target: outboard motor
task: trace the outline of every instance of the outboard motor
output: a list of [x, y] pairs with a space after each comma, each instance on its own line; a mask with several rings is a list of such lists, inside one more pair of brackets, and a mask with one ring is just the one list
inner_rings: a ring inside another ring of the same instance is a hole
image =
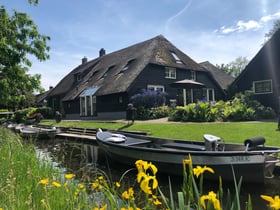
[[221, 138], [210, 134], [204, 134], [205, 146], [206, 151], [218, 151], [218, 148], [221, 141]]
[[264, 145], [265, 141], [265, 138], [263, 137], [255, 137], [253, 138], [252, 138], [244, 140], [244, 144], [246, 148], [246, 151], [248, 151], [248, 149], [252, 147], [256, 147], [260, 145]]

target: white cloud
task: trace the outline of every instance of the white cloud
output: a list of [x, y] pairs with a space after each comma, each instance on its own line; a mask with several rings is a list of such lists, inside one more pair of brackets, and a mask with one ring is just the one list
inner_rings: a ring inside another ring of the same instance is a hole
[[220, 29], [216, 30], [214, 30], [218, 33], [226, 35], [234, 32], [243, 32], [248, 31], [257, 30], [264, 27], [264, 23], [265, 24], [273, 20], [278, 19], [280, 18], [280, 11], [277, 12], [273, 14], [261, 17], [258, 21], [254, 20], [245, 21], [241, 20], [237, 21], [237, 23], [233, 26], [225, 27], [227, 26], [222, 26]]
[[244, 31], [257, 29], [261, 27], [261, 26], [258, 22], [251, 20], [247, 22], [242, 21], [238, 21], [237, 24], [238, 31]]

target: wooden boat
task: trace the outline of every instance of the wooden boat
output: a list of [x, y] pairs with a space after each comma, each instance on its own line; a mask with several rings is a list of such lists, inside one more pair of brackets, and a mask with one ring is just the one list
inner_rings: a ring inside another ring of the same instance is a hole
[[204, 135], [204, 141], [180, 140], [176, 140], [137, 135], [132, 135], [128, 134], [124, 135], [107, 131], [103, 131], [99, 129], [96, 135], [96, 139], [98, 144], [112, 159], [128, 165], [134, 166], [135, 161], [140, 159], [151, 162], [156, 165], [160, 172], [175, 175], [183, 175], [183, 170], [182, 163], [184, 159], [188, 159], [190, 154], [192, 159], [193, 167], [200, 166], [207, 166], [212, 168], [216, 172], [213, 174], [205, 173], [203, 178], [217, 180], [220, 175], [224, 181], [233, 181], [233, 175], [232, 168], [234, 169], [235, 177], [238, 179], [242, 177], [243, 182], [264, 182], [265, 178], [273, 177], [273, 171], [276, 163], [279, 162], [278, 154], [280, 150], [278, 147], [264, 146], [265, 140], [263, 137], [259, 137], [245, 140], [243, 144], [224, 143], [221, 138], [207, 134]]
[[56, 134], [57, 130], [56, 127], [52, 126], [53, 127], [40, 127], [32, 125], [28, 126], [24, 126], [19, 129], [20, 131], [20, 135], [25, 138], [32, 138], [41, 139], [54, 138]]

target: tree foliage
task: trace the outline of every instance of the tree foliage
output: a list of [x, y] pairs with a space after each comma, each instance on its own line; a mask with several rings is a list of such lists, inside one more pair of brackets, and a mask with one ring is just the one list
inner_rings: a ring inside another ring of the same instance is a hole
[[245, 57], [239, 56], [233, 61], [228, 64], [222, 64], [220, 65], [216, 64], [216, 67], [220, 69], [230, 75], [234, 77], [237, 77], [246, 66], [249, 62], [249, 60]]
[[266, 40], [270, 39], [272, 37], [274, 33], [280, 29], [280, 19], [279, 19], [275, 21], [273, 26], [272, 29], [269, 30], [269, 32], [265, 34], [265, 36]]
[[[26, 13], [21, 13], [14, 10], [10, 16], [4, 6], [0, 6], [0, 102], [0, 106], [11, 107], [15, 108], [26, 100], [26, 93], [42, 90], [40, 83], [41, 76], [38, 74], [32, 75], [28, 74], [28, 70], [32, 66], [31, 57], [33, 56], [40, 61], [43, 61], [49, 59], [48, 50], [49, 52], [49, 46], [47, 46], [47, 41], [51, 39], [47, 36], [40, 34], [36, 25]], [[39, 0], [29, 0], [29, 3], [36, 5]]]

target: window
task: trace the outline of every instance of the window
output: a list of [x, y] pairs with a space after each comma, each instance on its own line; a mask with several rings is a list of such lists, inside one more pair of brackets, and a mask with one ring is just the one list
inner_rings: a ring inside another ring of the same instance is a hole
[[272, 80], [262, 80], [260, 81], [253, 81], [253, 89], [255, 94], [265, 94], [272, 93]]
[[80, 115], [83, 116], [91, 116], [95, 113], [96, 109], [96, 97], [94, 94], [98, 91], [99, 87], [97, 86], [93, 86], [95, 87], [90, 87], [86, 89], [81, 93], [79, 97], [80, 97]]
[[108, 73], [116, 66], [110, 66], [105, 72], [102, 76], [101, 78], [103, 78], [107, 77]]
[[131, 59], [133, 60], [129, 60], [125, 66], [123, 67], [119, 73], [121, 73], [129, 69], [129, 68], [135, 60], [136, 59]]
[[190, 79], [195, 81], [196, 79], [196, 72], [195, 71], [191, 71], [191, 74]]
[[172, 79], [176, 79], [176, 68], [169, 67], [165, 67], [165, 78]]
[[81, 73], [76, 73], [74, 76], [76, 81], [78, 82], [81, 81], [82, 78]]
[[215, 92], [213, 88], [204, 88], [203, 91], [203, 100], [206, 101], [215, 101]]
[[164, 86], [160, 85], [148, 85], [147, 89], [151, 91], [153, 91], [166, 92], [164, 90]]
[[179, 57], [178, 57], [176, 53], [172, 52], [171, 53], [176, 63], [183, 64], [183, 63]]

